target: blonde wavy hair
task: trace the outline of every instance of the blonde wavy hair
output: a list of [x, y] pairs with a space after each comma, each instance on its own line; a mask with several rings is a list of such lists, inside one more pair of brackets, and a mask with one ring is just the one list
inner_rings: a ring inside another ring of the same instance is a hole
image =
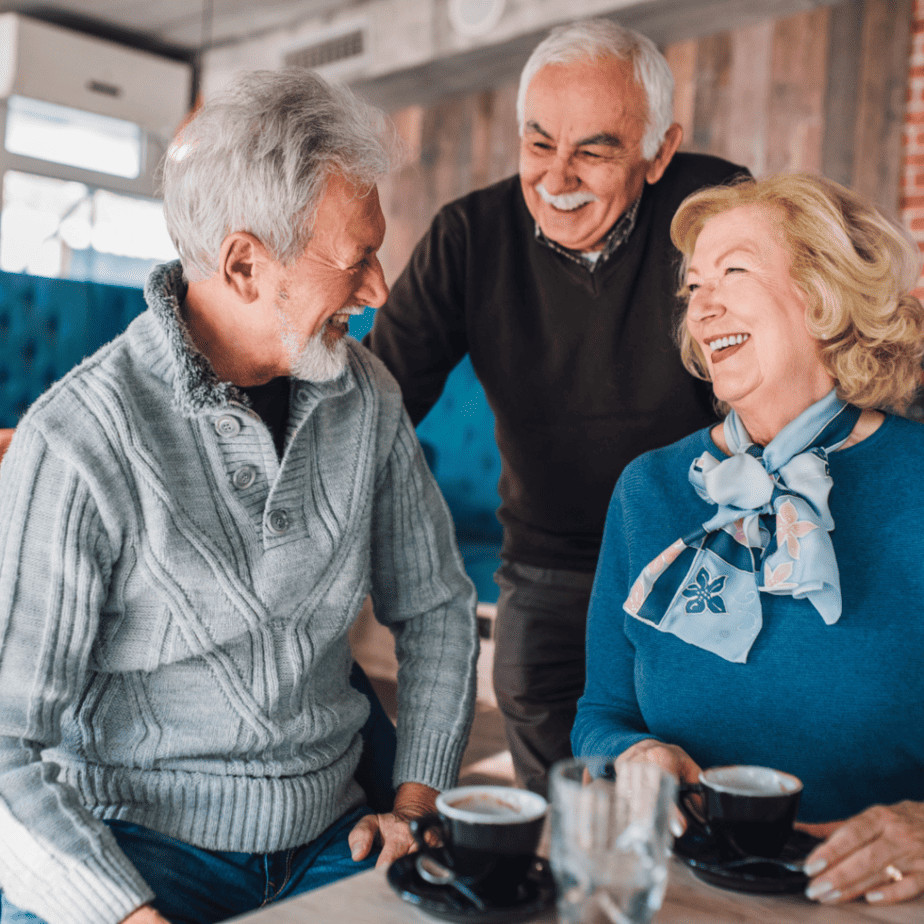
[[[841, 398], [862, 408], [905, 408], [921, 383], [921, 362], [924, 355], [924, 305], [909, 292], [919, 282], [921, 255], [909, 235], [854, 192], [826, 178], [799, 174], [771, 176], [760, 180], [745, 179], [732, 185], [703, 189], [683, 201], [671, 224], [671, 239], [683, 256], [680, 296], [686, 301], [689, 296], [684, 280], [697, 239], [708, 219], [742, 205], [758, 205], [767, 209], [773, 216], [791, 257], [791, 277], [806, 299], [808, 332], [819, 341], [819, 355]], [[709, 380], [706, 363], [682, 316], [676, 332], [685, 367], [698, 378]]]

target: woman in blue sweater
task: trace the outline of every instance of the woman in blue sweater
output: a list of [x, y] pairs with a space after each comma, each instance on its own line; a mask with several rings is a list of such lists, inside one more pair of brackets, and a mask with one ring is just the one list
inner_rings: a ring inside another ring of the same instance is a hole
[[688, 369], [712, 382], [725, 422], [635, 460], [622, 474], [611, 501], [589, 614], [587, 680], [572, 737], [574, 752], [657, 762], [685, 781], [695, 782], [702, 767], [735, 763], [774, 766], [802, 779], [801, 822], [826, 839], [807, 859], [808, 897], [831, 903], [863, 896], [870, 902], [898, 902], [924, 893], [924, 491], [924, 426], [876, 409], [906, 406], [917, 388], [924, 345], [924, 308], [908, 291], [918, 282], [919, 256], [902, 232], [848, 190], [817, 177], [783, 176], [701, 191], [685, 200], [672, 224], [672, 238], [684, 256], [683, 279], [687, 305], [680, 341]]

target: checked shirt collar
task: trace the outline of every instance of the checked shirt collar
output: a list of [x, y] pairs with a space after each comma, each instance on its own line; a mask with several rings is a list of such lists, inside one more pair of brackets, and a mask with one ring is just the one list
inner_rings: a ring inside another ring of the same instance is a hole
[[593, 262], [587, 260], [580, 251], [569, 249], [553, 241], [544, 234], [537, 221], [535, 225], [535, 237], [537, 241], [572, 261], [582, 266], [592, 273], [609, 259], [618, 248], [627, 241], [635, 226], [641, 199], [640, 195], [626, 210], [617, 221], [604, 239], [604, 245], [599, 257]]

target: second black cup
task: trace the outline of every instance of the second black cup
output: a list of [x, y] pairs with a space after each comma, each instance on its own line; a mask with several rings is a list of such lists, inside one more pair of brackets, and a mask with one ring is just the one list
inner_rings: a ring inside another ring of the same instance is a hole
[[[767, 767], [734, 765], [701, 771], [698, 784], [685, 784], [680, 787], [680, 804], [691, 825], [736, 854], [773, 858], [779, 857], [792, 832], [803, 787], [801, 781], [793, 775]], [[693, 804], [692, 794], [701, 796], [702, 815]]]
[[[447, 790], [436, 798], [437, 813], [411, 821], [410, 828], [422, 858], [430, 858], [452, 878], [490, 892], [492, 898], [506, 892], [515, 891], [531, 867], [540, 838], [548, 805], [542, 796], [523, 790], [498, 786], [469, 786]], [[440, 845], [428, 843], [428, 832], [436, 835]], [[418, 871], [425, 873], [418, 862]]]

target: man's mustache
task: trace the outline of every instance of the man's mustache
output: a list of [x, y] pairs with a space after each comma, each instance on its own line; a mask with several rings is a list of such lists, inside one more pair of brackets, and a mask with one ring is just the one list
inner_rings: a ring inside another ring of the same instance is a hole
[[584, 190], [571, 193], [555, 195], [548, 192], [540, 181], [535, 187], [541, 198], [547, 203], [560, 210], [567, 211], [574, 210], [586, 204], [598, 201], [598, 197], [594, 194]]

